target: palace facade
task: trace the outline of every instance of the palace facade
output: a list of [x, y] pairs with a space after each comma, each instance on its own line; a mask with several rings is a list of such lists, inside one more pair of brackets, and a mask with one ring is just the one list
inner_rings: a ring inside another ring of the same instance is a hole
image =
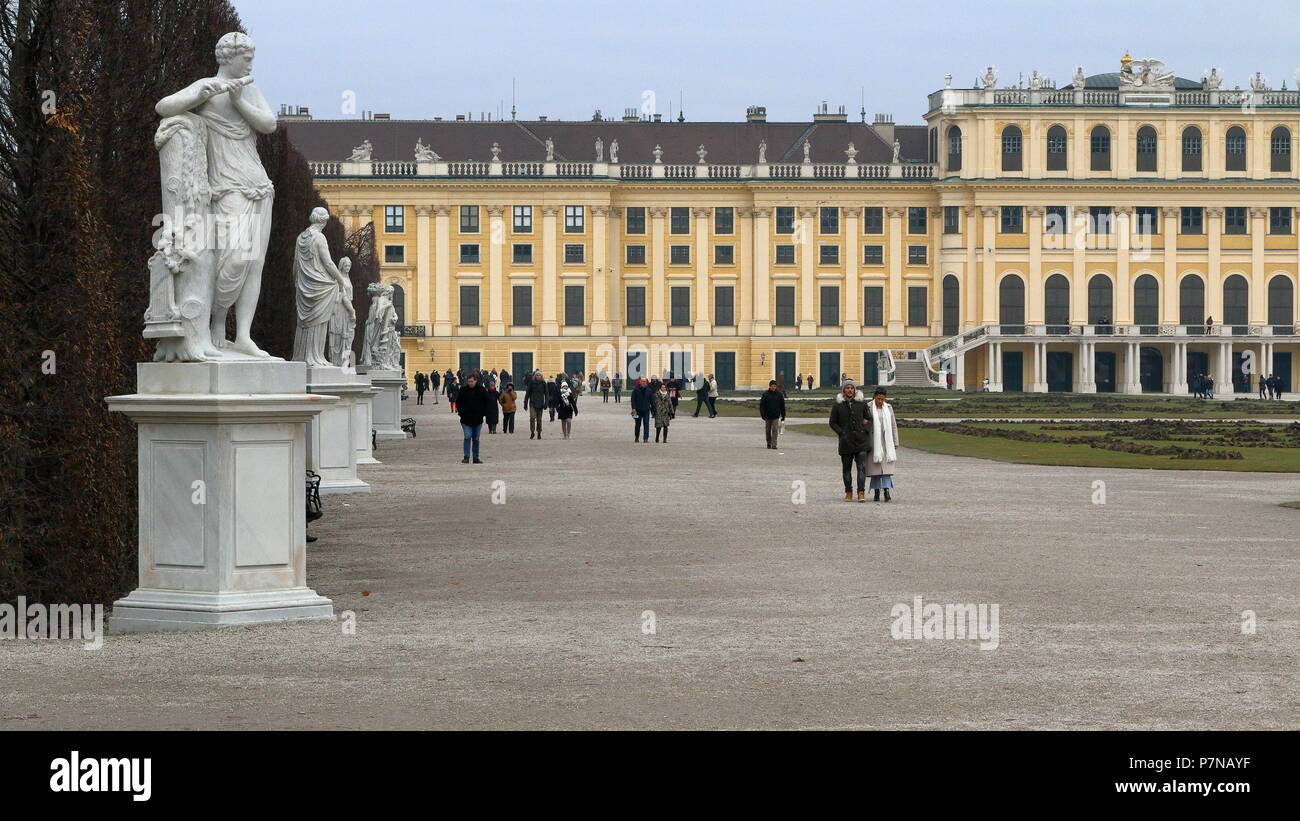
[[1157, 61], [1126, 57], [1113, 72], [1088, 76], [1079, 68], [1062, 88], [1035, 72], [1024, 86], [1000, 87], [991, 68], [969, 89], [947, 85], [929, 96], [923, 125], [901, 125], [884, 115], [862, 123], [823, 107], [809, 122], [767, 122], [763, 108], [751, 106], [744, 121], [691, 123], [639, 116], [587, 121], [316, 120], [298, 109], [282, 117], [296, 146], [312, 163], [318, 186], [350, 232], [372, 225], [383, 281], [400, 286], [407, 371], [467, 367], [580, 371], [715, 373], [724, 387], [757, 387], [811, 372], [819, 386], [846, 374], [868, 383], [945, 385], [1013, 391], [1186, 392], [1190, 377], [1214, 375], [1218, 390], [1253, 390], [1258, 374], [1277, 373], [1290, 391], [1300, 365], [1296, 291], [1300, 265], [1298, 241], [1300, 94], [1250, 77], [1247, 89], [1223, 89], [1216, 71], [1196, 82], [1173, 76]]

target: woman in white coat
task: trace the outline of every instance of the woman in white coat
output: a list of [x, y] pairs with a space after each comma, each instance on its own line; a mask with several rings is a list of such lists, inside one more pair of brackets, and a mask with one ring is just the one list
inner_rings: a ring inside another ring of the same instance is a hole
[[899, 444], [898, 427], [894, 412], [891, 405], [885, 401], [886, 391], [884, 387], [877, 387], [868, 408], [872, 427], [871, 436], [871, 449], [867, 459], [867, 472], [875, 501], [879, 501], [882, 489], [886, 503], [892, 501], [890, 491], [893, 487], [892, 477], [896, 466], [896, 451]]

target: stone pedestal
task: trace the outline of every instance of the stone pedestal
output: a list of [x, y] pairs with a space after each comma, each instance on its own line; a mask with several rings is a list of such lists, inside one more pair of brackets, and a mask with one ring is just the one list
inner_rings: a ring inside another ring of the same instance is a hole
[[[370, 493], [370, 486], [357, 477], [357, 436], [356, 425], [364, 422], [355, 411], [358, 403], [369, 403], [372, 389], [369, 376], [344, 372], [342, 368], [331, 366], [327, 367], [307, 367], [307, 393], [337, 396], [339, 402], [326, 408], [309, 422], [306, 430], [307, 452], [306, 467], [321, 475], [320, 494]], [[369, 431], [367, 427], [364, 432], [368, 438]]]
[[382, 464], [374, 455], [372, 444], [371, 432], [373, 428], [373, 399], [380, 391], [370, 385], [364, 395], [359, 395], [353, 407], [354, 421], [353, 432], [355, 437], [354, 444], [356, 452], [356, 464], [361, 465], [369, 465]]
[[139, 542], [139, 588], [114, 604], [109, 626], [112, 632], [200, 629], [304, 619], [333, 618], [333, 604], [305, 585], [305, 474], [307, 422], [338, 399], [306, 393], [306, 363], [257, 360], [190, 363], [140, 363], [137, 367], [137, 394], [107, 397], [109, 410], [125, 413], [138, 424]]
[[400, 371], [390, 370], [377, 370], [373, 369], [366, 372], [374, 388], [379, 389], [372, 401], [372, 424], [378, 439], [403, 439], [407, 436], [401, 429], [401, 389], [406, 380]]

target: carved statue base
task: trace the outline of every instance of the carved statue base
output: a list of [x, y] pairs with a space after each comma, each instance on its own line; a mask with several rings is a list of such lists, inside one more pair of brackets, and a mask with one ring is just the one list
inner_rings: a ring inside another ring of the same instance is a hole
[[372, 400], [372, 423], [377, 439], [405, 439], [406, 435], [401, 429], [401, 388], [406, 382], [402, 371], [370, 369], [365, 372], [370, 377], [372, 385], [378, 390]]
[[338, 403], [324, 410], [307, 425], [307, 467], [321, 475], [320, 494], [368, 493], [372, 488], [357, 476], [358, 434], [364, 434], [369, 449], [369, 427], [359, 432], [355, 427], [364, 421], [365, 413], [357, 414], [358, 403], [369, 404], [372, 390], [370, 377], [346, 372], [341, 368], [330, 366], [307, 368], [307, 392], [339, 397]]

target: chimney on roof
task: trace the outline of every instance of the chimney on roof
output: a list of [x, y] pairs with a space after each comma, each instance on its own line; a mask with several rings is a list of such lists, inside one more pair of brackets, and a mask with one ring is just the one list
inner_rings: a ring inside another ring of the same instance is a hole
[[891, 114], [877, 113], [871, 127], [887, 144], [892, 146], [895, 139], [895, 125]]
[[538, 120], [540, 122], [546, 122], [548, 118], [547, 117], [546, 115], [539, 115]]
[[457, 114], [455, 118], [456, 122], [461, 122], [465, 121], [465, 115], [463, 114]]
[[391, 119], [390, 114], [386, 113], [377, 113], [373, 115], [375, 120], [387, 120]]
[[661, 120], [662, 116], [660, 113], [655, 113], [653, 116], [653, 121], [657, 123], [662, 121]]
[[767, 119], [765, 106], [750, 105], [746, 111], [746, 122], [766, 122]]
[[639, 122], [641, 119], [637, 109], [633, 107], [628, 107], [624, 109], [624, 113], [621, 119], [622, 122]]
[[847, 115], [844, 106], [840, 106], [837, 112], [832, 112], [829, 107], [826, 101], [823, 101], [818, 111], [815, 113], [813, 118], [814, 122], [847, 122]]
[[282, 104], [276, 118], [283, 120], [308, 120], [312, 119], [309, 108], [304, 106], [297, 106], [286, 104]]

